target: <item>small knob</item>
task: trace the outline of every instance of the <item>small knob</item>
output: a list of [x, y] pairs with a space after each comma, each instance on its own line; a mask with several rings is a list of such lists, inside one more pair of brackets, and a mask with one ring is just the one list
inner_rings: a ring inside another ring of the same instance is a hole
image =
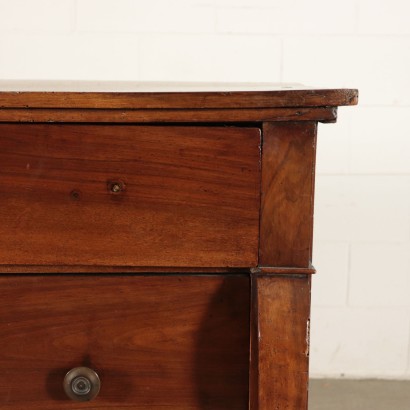
[[95, 371], [89, 368], [85, 367], [78, 367], [70, 370], [66, 375], [64, 379], [63, 386], [65, 392], [69, 398], [75, 401], [89, 401], [95, 398], [98, 394], [100, 390], [101, 383], [98, 375]]
[[108, 184], [108, 190], [113, 194], [118, 194], [125, 190], [125, 184], [123, 181], [119, 180], [114, 180], [116, 181], [108, 181], [107, 186]]

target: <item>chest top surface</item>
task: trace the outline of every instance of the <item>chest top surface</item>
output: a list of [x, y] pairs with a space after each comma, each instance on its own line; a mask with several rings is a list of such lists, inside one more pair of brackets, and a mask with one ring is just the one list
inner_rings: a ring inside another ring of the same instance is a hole
[[354, 89], [330, 89], [309, 87], [299, 84], [273, 83], [234, 83], [146, 82], [50, 81], [0, 81], [0, 108], [68, 108], [159, 109], [252, 108], [307, 107], [334, 107], [344, 105], [353, 105], [357, 103], [358, 92]]

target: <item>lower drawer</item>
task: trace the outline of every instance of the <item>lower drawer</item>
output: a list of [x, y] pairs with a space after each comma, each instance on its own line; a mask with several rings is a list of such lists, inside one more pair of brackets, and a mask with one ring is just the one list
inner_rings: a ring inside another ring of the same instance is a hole
[[[119, 276], [68, 275], [64, 276], [45, 275], [31, 276], [0, 276], [0, 409], [40, 409], [44, 410], [69, 409], [212, 409], [248, 409], [249, 333], [249, 278], [245, 275], [218, 276], [214, 275], [158, 276], [129, 275]], [[63, 387], [64, 377], [69, 370], [81, 366], [92, 368], [98, 375], [101, 382], [100, 392], [93, 401], [77, 402], [68, 398]]]

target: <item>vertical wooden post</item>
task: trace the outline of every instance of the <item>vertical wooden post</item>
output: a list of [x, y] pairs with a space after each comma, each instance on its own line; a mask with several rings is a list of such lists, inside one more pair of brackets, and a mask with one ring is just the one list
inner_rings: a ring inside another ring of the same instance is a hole
[[310, 314], [310, 275], [272, 275], [266, 276], [254, 274], [252, 284], [254, 289], [253, 298], [253, 305], [258, 317], [257, 324], [257, 330], [253, 329], [252, 339], [258, 343], [251, 348], [251, 387], [250, 392], [251, 410], [307, 410], [308, 388], [309, 334]]
[[314, 183], [316, 144], [316, 122], [268, 122], [263, 125], [260, 242], [259, 268], [252, 273], [251, 369], [250, 374], [250, 410], [306, 410], [308, 403], [308, 370], [311, 278], [307, 272], [311, 271]]
[[261, 204], [260, 247], [260, 266], [287, 267], [310, 267], [312, 246], [314, 183], [317, 123], [313, 122], [288, 122], [266, 123], [263, 126]]

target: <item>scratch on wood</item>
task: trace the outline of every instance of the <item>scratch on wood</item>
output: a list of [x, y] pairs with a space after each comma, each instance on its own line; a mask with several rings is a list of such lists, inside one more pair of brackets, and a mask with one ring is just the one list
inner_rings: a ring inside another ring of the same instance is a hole
[[305, 353], [306, 357], [309, 357], [310, 351], [310, 319], [308, 319], [306, 325], [306, 348]]

